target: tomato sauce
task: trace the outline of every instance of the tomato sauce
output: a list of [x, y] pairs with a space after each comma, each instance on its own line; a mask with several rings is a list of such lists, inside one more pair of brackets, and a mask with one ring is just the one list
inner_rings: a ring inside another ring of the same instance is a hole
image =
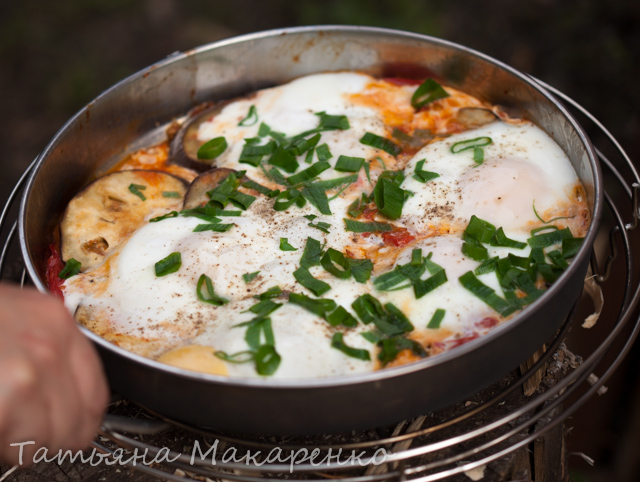
[[64, 282], [64, 280], [59, 277], [59, 274], [65, 266], [61, 259], [60, 252], [55, 244], [50, 244], [49, 247], [51, 253], [46, 264], [46, 277], [49, 290], [53, 295], [63, 300], [64, 300], [64, 295], [61, 287]]

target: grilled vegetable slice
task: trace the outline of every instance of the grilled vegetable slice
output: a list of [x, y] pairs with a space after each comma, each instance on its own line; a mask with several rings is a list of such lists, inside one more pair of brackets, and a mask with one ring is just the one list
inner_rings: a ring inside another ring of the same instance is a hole
[[[67, 206], [60, 225], [61, 235], [61, 254], [64, 261], [73, 258], [79, 261], [84, 271], [102, 262], [106, 255], [149, 219], [180, 208], [187, 188], [182, 180], [169, 174], [155, 171], [129, 170], [106, 174], [90, 184], [76, 195]], [[178, 197], [166, 196], [162, 192], [178, 193]]]
[[488, 109], [476, 107], [465, 107], [458, 110], [456, 117], [456, 120], [467, 128], [477, 128], [492, 122], [498, 118], [494, 112]]
[[[192, 209], [196, 207], [201, 206], [209, 202], [210, 198], [206, 193], [217, 187], [221, 183], [229, 176], [229, 174], [237, 172], [231, 169], [223, 168], [215, 168], [201, 174], [191, 183], [184, 200], [184, 209]], [[241, 178], [243, 183], [246, 178]]]

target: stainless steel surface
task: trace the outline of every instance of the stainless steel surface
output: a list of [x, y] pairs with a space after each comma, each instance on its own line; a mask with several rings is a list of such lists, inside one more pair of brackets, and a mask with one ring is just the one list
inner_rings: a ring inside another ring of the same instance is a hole
[[[44, 261], [61, 213], [71, 197], [99, 171], [119, 157], [135, 141], [206, 100], [221, 100], [313, 72], [358, 69], [380, 77], [407, 71], [407, 66], [416, 75], [432, 75], [453, 86], [502, 107], [512, 115], [530, 119], [549, 133], [566, 152], [586, 188], [593, 221], [583, 247], [571, 265], [549, 291], [510, 322], [453, 351], [412, 364], [363, 375], [306, 381], [286, 380], [239, 380], [188, 372], [133, 355], [84, 330], [101, 352], [112, 387], [126, 396], [175, 419], [226, 429], [258, 433], [289, 433], [326, 432], [383, 425], [448, 405], [508, 373], [555, 333], [580, 293], [602, 209], [601, 175], [592, 147], [582, 130], [565, 109], [534, 81], [494, 60], [466, 48], [420, 35], [366, 27], [309, 27], [261, 33], [215, 43], [169, 58], [119, 83], [92, 102], [65, 125], [40, 156], [27, 185], [20, 211], [20, 241], [28, 273], [37, 287], [44, 291]], [[254, 410], [257, 399], [262, 409]]]

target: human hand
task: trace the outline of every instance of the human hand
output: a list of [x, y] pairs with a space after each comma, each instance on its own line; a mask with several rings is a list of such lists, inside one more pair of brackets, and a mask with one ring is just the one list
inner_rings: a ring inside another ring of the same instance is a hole
[[19, 464], [20, 447], [9, 444], [32, 441], [36, 444], [24, 445], [22, 465], [29, 465], [33, 460], [33, 456], [39, 448], [46, 447], [51, 455], [61, 449], [77, 451], [86, 447], [95, 435], [108, 400], [108, 390], [100, 361], [90, 342], [83, 336], [65, 307], [59, 300], [31, 289], [23, 289], [0, 282], [0, 463]]

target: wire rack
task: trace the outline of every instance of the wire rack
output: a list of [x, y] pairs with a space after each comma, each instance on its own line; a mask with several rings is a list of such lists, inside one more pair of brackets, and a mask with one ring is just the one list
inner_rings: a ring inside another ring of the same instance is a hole
[[[578, 302], [555, 336], [540, 352], [535, 362], [455, 406], [389, 427], [358, 433], [289, 438], [266, 435], [259, 437], [222, 433], [200, 427], [189, 426], [148, 411], [138, 418], [108, 414], [93, 446], [96, 451], [163, 480], [200, 480], [217, 479], [261, 482], [286, 479], [324, 481], [330, 478], [358, 482], [405, 480], [424, 482], [442, 480], [471, 480], [478, 471], [506, 459], [554, 429], [596, 393], [604, 391], [604, 384], [628, 353], [640, 330], [640, 323], [634, 310], [640, 297], [640, 276], [633, 260], [632, 244], [639, 215], [640, 178], [632, 162], [616, 140], [598, 120], [574, 101], [541, 81], [542, 86], [566, 103], [599, 139], [596, 145], [605, 180], [605, 214], [591, 262], [591, 272], [598, 289], [605, 289], [615, 282], [615, 295], [606, 299], [602, 319], [606, 321], [605, 328], [599, 326], [598, 343], [587, 353], [576, 356], [566, 349], [565, 340], [570, 330], [586, 332], [580, 325], [584, 319], [572, 313], [591, 309], [587, 296]], [[32, 168], [32, 163], [19, 180], [0, 214], [0, 279], [12, 279], [25, 285], [26, 273], [17, 248], [16, 235], [17, 227], [15, 203]], [[167, 434], [163, 445], [144, 442], [145, 437]], [[603, 153], [613, 151], [612, 160]]]

